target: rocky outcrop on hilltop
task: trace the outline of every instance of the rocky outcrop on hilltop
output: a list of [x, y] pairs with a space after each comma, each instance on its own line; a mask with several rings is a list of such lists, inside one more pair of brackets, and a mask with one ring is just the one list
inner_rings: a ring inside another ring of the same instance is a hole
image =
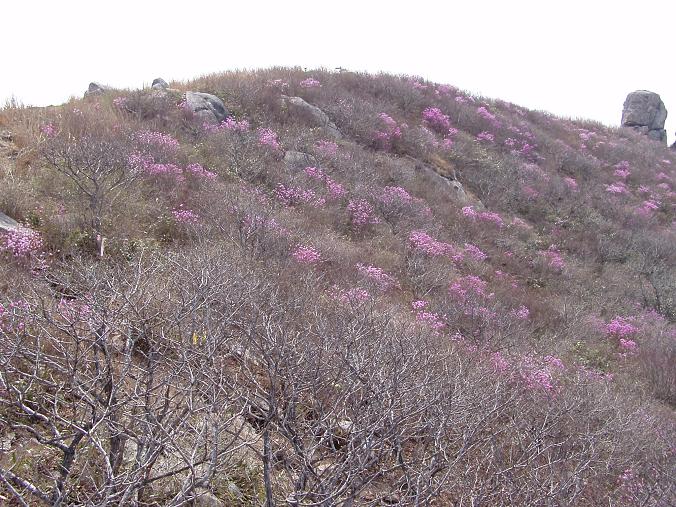
[[632, 128], [652, 139], [666, 144], [667, 140], [666, 131], [664, 127], [667, 116], [667, 110], [659, 95], [656, 93], [644, 90], [639, 90], [629, 94], [624, 102], [621, 125]]

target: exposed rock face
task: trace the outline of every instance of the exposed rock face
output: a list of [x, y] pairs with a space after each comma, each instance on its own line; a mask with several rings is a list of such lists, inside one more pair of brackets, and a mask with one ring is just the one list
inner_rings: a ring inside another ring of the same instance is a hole
[[230, 114], [220, 99], [214, 95], [206, 93], [188, 91], [185, 95], [186, 105], [196, 116], [204, 121], [211, 123], [219, 123], [225, 120]]
[[153, 80], [151, 87], [154, 89], [167, 89], [169, 86], [167, 82], [163, 79], [163, 78], [159, 77]]
[[20, 229], [21, 225], [13, 219], [1, 212], [0, 213], [0, 232], [5, 232]]
[[630, 127], [647, 136], [652, 139], [666, 144], [667, 138], [664, 126], [667, 115], [667, 110], [659, 95], [653, 92], [641, 90], [630, 93], [624, 102], [621, 125], [625, 127]]
[[290, 167], [297, 168], [302, 168], [311, 166], [315, 166], [317, 162], [315, 157], [309, 154], [303, 152], [295, 151], [286, 151], [283, 160], [286, 165]]
[[316, 126], [323, 128], [327, 135], [335, 139], [341, 139], [341, 134], [337, 126], [331, 121], [326, 113], [316, 106], [307, 102], [300, 97], [291, 97], [282, 95], [282, 99], [291, 114], [306, 118], [310, 122]]
[[97, 82], [91, 82], [89, 85], [87, 90], [84, 95], [86, 97], [92, 95], [98, 95], [106, 92], [107, 91], [111, 90], [111, 87], [102, 84]]

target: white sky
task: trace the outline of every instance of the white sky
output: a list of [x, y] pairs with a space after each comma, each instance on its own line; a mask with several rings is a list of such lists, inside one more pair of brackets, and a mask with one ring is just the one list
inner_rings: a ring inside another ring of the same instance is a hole
[[187, 79], [227, 69], [268, 67], [273, 65], [336, 68], [411, 74], [560, 115], [594, 119], [609, 125], [618, 125], [624, 99], [629, 91], [647, 89], [659, 93], [671, 113], [666, 126], [671, 144], [676, 128], [676, 2], [663, 0], [644, 1], [559, 0], [409, 1], [352, 0], [202, 1], [178, 2], [147, 0], [115, 0], [108, 2], [92, 0], [3, 0], [0, 7], [3, 46], [0, 67], [0, 102], [13, 95], [27, 105], [59, 104], [72, 95], [81, 96], [91, 80], [119, 87], [138, 88], [160, 75], [166, 79]]

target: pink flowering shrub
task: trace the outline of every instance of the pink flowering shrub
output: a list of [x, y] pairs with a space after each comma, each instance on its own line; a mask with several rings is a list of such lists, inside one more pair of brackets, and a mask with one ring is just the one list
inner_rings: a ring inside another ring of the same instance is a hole
[[571, 190], [576, 191], [578, 190], [578, 184], [576, 180], [574, 178], [570, 177], [564, 177], [564, 182]]
[[41, 125], [40, 128], [41, 133], [47, 137], [52, 137], [56, 135], [57, 131], [56, 127], [51, 123], [48, 123]]
[[347, 193], [343, 185], [337, 182], [325, 174], [321, 169], [314, 167], [305, 167], [304, 172], [309, 178], [323, 183], [328, 194], [330, 200], [336, 200], [344, 197]]
[[441, 330], [446, 326], [446, 323], [444, 317], [437, 313], [427, 311], [428, 302], [422, 300], [418, 300], [411, 303], [415, 315], [416, 321], [430, 328], [435, 335], [439, 335]]
[[491, 355], [491, 361], [493, 368], [495, 372], [500, 374], [505, 373], [508, 369], [510, 365], [509, 361], [500, 353], [502, 352], [497, 351]]
[[374, 207], [366, 199], [357, 199], [355, 200], [350, 200], [347, 207], [347, 210], [350, 216], [350, 220], [351, 224], [360, 227], [372, 224], [377, 224], [381, 222], [375, 215]]
[[366, 290], [360, 287], [356, 287], [348, 289], [341, 289], [338, 285], [333, 285], [329, 293], [333, 298], [341, 303], [349, 305], [356, 305], [361, 304], [371, 299], [371, 294]]
[[397, 287], [399, 285], [396, 279], [380, 268], [375, 266], [358, 263], [356, 267], [360, 274], [375, 284], [380, 290], [385, 291], [393, 287]]
[[425, 232], [414, 230], [409, 235], [409, 243], [414, 251], [420, 252], [426, 255], [433, 256], [445, 256], [450, 258], [455, 262], [461, 262], [464, 257], [463, 253], [451, 244], [435, 240], [435, 239]]
[[166, 148], [170, 150], [176, 150], [179, 146], [179, 142], [170, 135], [159, 132], [145, 130], [147, 131], [141, 131], [136, 134], [136, 138], [140, 143], [145, 145]]
[[561, 254], [556, 245], [552, 245], [545, 251], [541, 251], [540, 253], [544, 258], [547, 266], [554, 270], [558, 271], [562, 271], [565, 267], [565, 262]]
[[268, 128], [258, 128], [258, 141], [260, 145], [268, 148], [274, 151], [281, 151], [281, 145], [278, 139], [277, 133], [272, 130]]
[[39, 232], [25, 228], [18, 228], [4, 233], [0, 233], [0, 252], [6, 252], [15, 258], [23, 259], [35, 256], [41, 251], [44, 245], [43, 238]]
[[338, 152], [338, 146], [335, 142], [328, 140], [320, 140], [315, 144], [314, 149], [315, 152], [320, 155], [328, 158], [332, 158], [336, 156]]
[[186, 166], [183, 172], [198, 178], [214, 181], [217, 177], [216, 173], [209, 171], [197, 163], [193, 163]]
[[607, 324], [605, 328], [607, 334], [619, 338], [625, 338], [633, 335], [638, 332], [638, 328], [632, 323], [636, 320], [632, 317], [625, 317], [617, 316]]
[[484, 211], [478, 212], [471, 206], [466, 206], [462, 208], [462, 213], [465, 217], [491, 223], [499, 227], [504, 227], [504, 221], [501, 216], [497, 213], [488, 211]]
[[385, 113], [381, 113], [379, 117], [384, 128], [375, 132], [374, 139], [376, 146], [384, 150], [390, 150], [392, 147], [394, 142], [401, 138], [402, 134], [402, 129], [405, 128], [405, 124], [399, 124], [391, 117]]
[[302, 88], [317, 88], [321, 87], [321, 83], [317, 80], [313, 78], [307, 78], [301, 81], [300, 80], [299, 86]]
[[182, 205], [177, 208], [173, 209], [171, 213], [173, 214], [174, 220], [178, 223], [186, 225], [193, 225], [198, 223], [200, 218], [198, 214], [192, 210], [185, 208], [184, 209]]
[[520, 365], [520, 376], [524, 386], [527, 390], [537, 392], [543, 392], [549, 395], [555, 394], [557, 390], [557, 386], [554, 377], [555, 372], [562, 369], [563, 363], [551, 356], [547, 356], [548, 360], [540, 362], [531, 356], [525, 356]]
[[464, 252], [470, 256], [473, 260], [480, 262], [486, 260], [489, 256], [475, 245], [466, 243], [464, 245]]
[[298, 262], [302, 264], [308, 264], [310, 265], [319, 263], [322, 259], [321, 253], [313, 247], [302, 245], [298, 245], [292, 253], [291, 256]]
[[526, 306], [522, 305], [518, 308], [519, 309], [513, 310], [512, 314], [517, 318], [521, 320], [525, 320], [529, 319], [530, 311]]
[[605, 190], [608, 192], [612, 194], [624, 194], [628, 193], [628, 190], [624, 182], [619, 181], [614, 183], [606, 185], [605, 186]]
[[430, 128], [440, 134], [446, 134], [451, 127], [450, 119], [448, 115], [444, 114], [439, 108], [433, 107], [428, 107], [422, 113], [422, 117], [425, 124]]
[[466, 303], [472, 300], [479, 299], [492, 299], [495, 294], [487, 292], [488, 283], [477, 275], [467, 275], [456, 280], [449, 285], [448, 292], [452, 299], [461, 303]]
[[476, 137], [477, 140], [481, 142], [481, 141], [489, 143], [494, 143], [495, 139], [494, 135], [492, 133], [485, 131], [481, 131]]
[[286, 186], [280, 183], [277, 186], [275, 190], [275, 194], [278, 200], [285, 206], [290, 207], [305, 204], [317, 208], [322, 208], [326, 202], [325, 198], [318, 196], [313, 190], [300, 187], [296, 187]]
[[477, 115], [486, 120], [495, 128], [500, 128], [500, 123], [497, 119], [495, 115], [488, 110], [486, 106], [481, 106], [477, 108]]
[[633, 354], [637, 353], [638, 349], [638, 345], [635, 341], [630, 339], [620, 338], [619, 341], [619, 347], [622, 352], [627, 355]]

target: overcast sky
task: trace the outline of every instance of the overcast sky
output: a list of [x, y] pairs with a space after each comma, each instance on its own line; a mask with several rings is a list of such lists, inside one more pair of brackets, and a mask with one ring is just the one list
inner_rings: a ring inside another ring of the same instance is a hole
[[146, 0], [85, 1], [21, 0], [2, 2], [2, 50], [0, 80], [0, 102], [13, 95], [27, 105], [57, 104], [83, 93], [90, 81], [98, 81], [118, 87], [138, 88], [160, 75], [168, 80], [187, 79], [222, 70], [267, 67], [275, 65], [336, 68], [417, 75], [476, 93], [565, 116], [595, 119], [609, 125], [619, 125], [623, 101], [630, 90], [647, 89], [659, 93], [671, 113], [666, 126], [671, 144], [676, 128], [676, 8], [673, 1], [653, 0], [649, 2], [584, 0], [549, 1], [505, 0], [489, 1], [413, 0], [406, 2], [370, 0], [310, 1], [203, 1], [177, 2]]

